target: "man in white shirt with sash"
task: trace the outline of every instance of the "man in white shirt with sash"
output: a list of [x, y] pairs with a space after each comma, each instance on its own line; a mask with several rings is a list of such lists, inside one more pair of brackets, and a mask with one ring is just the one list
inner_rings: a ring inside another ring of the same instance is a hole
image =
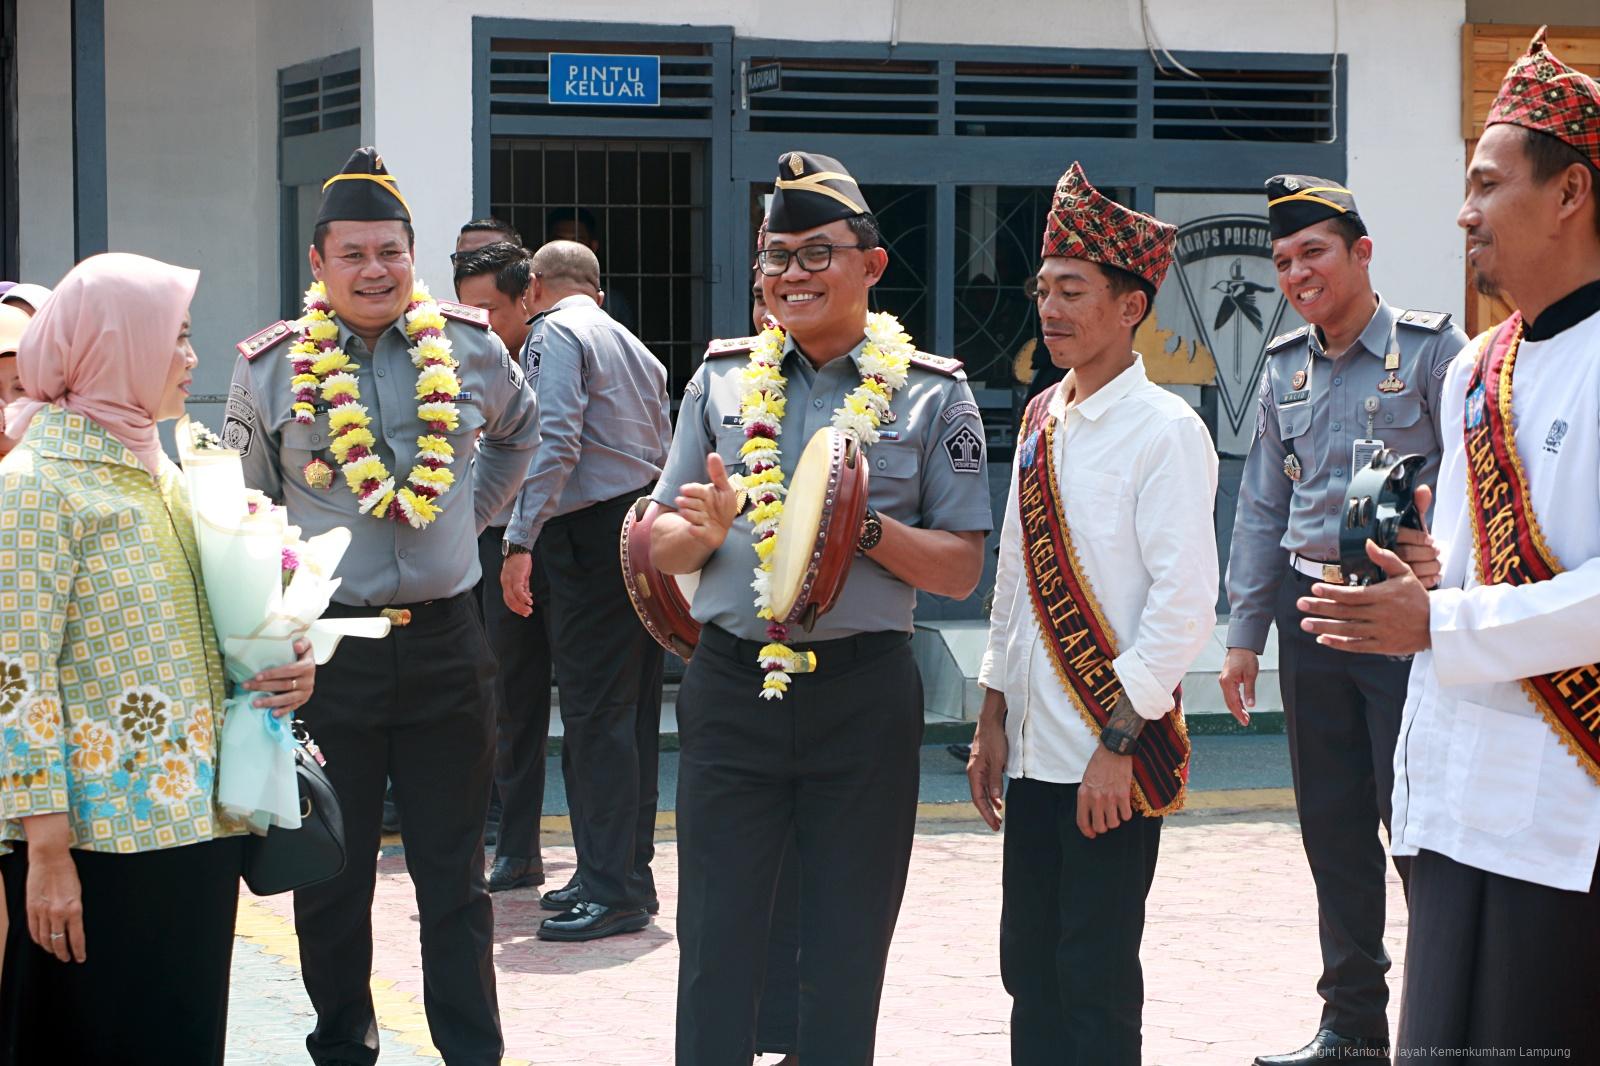
[[1139, 956], [1146, 897], [1154, 874], [1162, 816], [1183, 806], [1190, 746], [1176, 689], [1213, 630], [1218, 573], [1213, 514], [1218, 462], [1207, 428], [1183, 400], [1150, 382], [1131, 341], [1171, 263], [1175, 227], [1120, 206], [1094, 189], [1076, 162], [1057, 186], [1033, 287], [1046, 345], [1066, 378], [1031, 401], [1024, 418], [1003, 527], [989, 643], [978, 681], [987, 689], [968, 769], [974, 803], [992, 830], [1006, 819], [1000, 970], [1012, 1004], [1012, 1063], [1060, 1066], [1139, 1066], [1143, 985]]
[[1411, 856], [1410, 919], [1398, 1053], [1418, 1061], [1546, 1057], [1600, 1063], [1600, 882], [1600, 565], [1600, 84], [1547, 53], [1542, 31], [1506, 76], [1468, 170], [1468, 195], [1457, 220], [1468, 235], [1468, 259], [1480, 291], [1501, 293], [1521, 310], [1476, 339], [1451, 366], [1443, 392], [1444, 451], [1433, 527], [1443, 569], [1439, 590], [1428, 594], [1401, 560], [1369, 544], [1389, 580], [1360, 590], [1318, 585], [1301, 602], [1306, 629], [1340, 650], [1416, 655], [1396, 755], [1393, 850]]

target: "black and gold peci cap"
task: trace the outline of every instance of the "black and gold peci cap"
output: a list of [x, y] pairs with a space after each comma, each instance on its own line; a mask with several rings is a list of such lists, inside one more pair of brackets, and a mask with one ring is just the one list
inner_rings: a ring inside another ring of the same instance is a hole
[[374, 147], [362, 147], [354, 152], [342, 170], [324, 183], [322, 204], [316, 220], [317, 225], [334, 221], [374, 221], [397, 220], [409, 223], [412, 219], [410, 208], [400, 192], [395, 178], [388, 173], [381, 157]]
[[1311, 225], [1336, 217], [1347, 216], [1360, 227], [1362, 234], [1368, 232], [1358, 212], [1353, 193], [1338, 183], [1319, 177], [1304, 175], [1281, 174], [1270, 178], [1264, 183], [1268, 201], [1269, 234], [1272, 241], [1290, 235]]
[[794, 151], [779, 156], [779, 168], [769, 212], [767, 229], [771, 232], [798, 233], [842, 219], [866, 215], [871, 213], [858, 184], [838, 160], [823, 155]]

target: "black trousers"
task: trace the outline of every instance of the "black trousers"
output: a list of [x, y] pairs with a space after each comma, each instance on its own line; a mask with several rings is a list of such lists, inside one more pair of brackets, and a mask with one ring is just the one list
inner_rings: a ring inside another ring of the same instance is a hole
[[1469, 1063], [1506, 1061], [1496, 1049], [1523, 1048], [1522, 1058], [1541, 1057], [1575, 1063], [1600, 1063], [1600, 1016], [1594, 1002], [1600, 974], [1600, 871], [1586, 892], [1563, 891], [1476, 869], [1437, 853], [1422, 851], [1413, 859], [1409, 900], [1410, 916], [1398, 1047], [1414, 1061]]
[[1018, 778], [1009, 780], [1005, 800], [1003, 896], [1000, 944], [1001, 976], [1013, 1003], [1011, 1018], [1011, 1062], [1017, 1066], [1139, 1066], [1144, 988], [1139, 952], [1145, 923], [1145, 903], [1156, 870], [1162, 819], [1138, 817], [1090, 841], [1076, 827], [1078, 786]]
[[496, 661], [497, 727], [495, 778], [502, 810], [496, 854], [538, 860], [540, 856], [540, 820], [542, 816], [551, 701], [551, 656], [548, 623], [548, 583], [539, 557], [534, 557], [530, 584], [535, 606], [527, 619], [506, 608], [500, 584], [504, 527], [487, 527], [479, 537], [479, 554], [483, 577], [479, 589], [488, 638]]
[[[1372, 655], [1354, 655], [1322, 646], [1301, 628], [1297, 597], [1308, 595], [1314, 580], [1290, 570], [1280, 589], [1277, 613], [1280, 683], [1285, 712], [1293, 782], [1303, 841], [1316, 889], [1323, 970], [1317, 989], [1325, 1003], [1320, 1025], [1347, 1037], [1388, 1039], [1386, 974], [1392, 963], [1384, 946], [1386, 851], [1378, 832], [1388, 833], [1393, 789], [1393, 757], [1412, 661]], [[1399, 857], [1393, 861], [1403, 881], [1408, 875], [1409, 860]]]
[[[299, 714], [327, 757], [326, 771], [339, 796], [345, 822], [347, 865], [340, 877], [295, 893], [294, 908], [304, 982], [318, 1019], [306, 1043], [314, 1062], [374, 1063], [378, 1053], [378, 1030], [369, 985], [372, 969], [372, 905], [386, 777], [403, 807], [402, 836], [419, 912], [425, 1007], [433, 1043], [451, 1066], [499, 1063], [502, 1049], [492, 956], [493, 909], [485, 884], [483, 834], [492, 771], [494, 736], [494, 665], [476, 596], [469, 591], [450, 599], [411, 606], [412, 622], [379, 641], [347, 639], [317, 675], [315, 694]], [[330, 615], [373, 614], [373, 609], [333, 605]]]
[[72, 853], [81, 885], [86, 962], [62, 963], [30, 940], [26, 913], [27, 845], [0, 859], [0, 868], [10, 920], [0, 972], [0, 1065], [114, 1063], [120, 1066], [205, 1066], [224, 1063], [230, 971], [243, 842], [237, 837], [137, 854]]
[[664, 654], [641, 625], [625, 592], [617, 543], [625, 512], [645, 489], [548, 521], [534, 547], [549, 580], [549, 622], [563, 728], [563, 769], [580, 874], [590, 900], [613, 907], [642, 907], [657, 899], [651, 865], [658, 790], [658, 756]]
[[764, 978], [758, 1013], [755, 1044], [755, 1052], [786, 1054], [797, 1051], [798, 1034], [800, 921], [799, 899], [800, 881], [797, 850], [792, 841], [783, 853], [774, 899], [768, 938]]
[[800, 1061], [837, 1066], [860, 1066], [872, 1062], [884, 970], [905, 884], [915, 825], [923, 710], [922, 687], [906, 633], [872, 633], [814, 644], [819, 672], [798, 676], [782, 701], [761, 700], [760, 642], [738, 640], [709, 625], [685, 673], [677, 704], [681, 746], [678, 809], [680, 879], [678, 1000], [676, 1050], [678, 1066], [749, 1066], [781, 863], [792, 840], [799, 871], [799, 1004], [797, 1049]]

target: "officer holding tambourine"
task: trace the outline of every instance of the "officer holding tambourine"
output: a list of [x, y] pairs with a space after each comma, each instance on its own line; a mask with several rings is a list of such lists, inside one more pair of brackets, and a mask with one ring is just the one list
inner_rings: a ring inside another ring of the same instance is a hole
[[[1369, 274], [1374, 247], [1350, 190], [1335, 181], [1311, 176], [1279, 174], [1266, 183], [1273, 260], [1283, 297], [1308, 324], [1271, 340], [1260, 386], [1258, 423], [1241, 482], [1227, 578], [1230, 613], [1227, 656], [1220, 679], [1225, 699], [1235, 713], [1253, 706], [1258, 663], [1273, 622], [1277, 622], [1279, 674], [1302, 837], [1317, 890], [1323, 971], [1318, 987], [1325, 1003], [1316, 1036], [1299, 1052], [1258, 1057], [1261, 1066], [1292, 1066], [1342, 1055], [1387, 1053], [1384, 849], [1376, 830], [1389, 821], [1393, 755], [1410, 661], [1338, 652], [1302, 630], [1296, 602], [1317, 582], [1346, 583], [1340, 563], [1340, 535], [1350, 479], [1384, 449], [1425, 457], [1415, 483], [1430, 487], [1438, 473], [1440, 391], [1446, 368], [1468, 339], [1446, 313], [1397, 308], [1375, 294]], [[1401, 555], [1421, 531], [1406, 529], [1396, 546]], [[1424, 488], [1416, 498], [1424, 513], [1432, 493]]]

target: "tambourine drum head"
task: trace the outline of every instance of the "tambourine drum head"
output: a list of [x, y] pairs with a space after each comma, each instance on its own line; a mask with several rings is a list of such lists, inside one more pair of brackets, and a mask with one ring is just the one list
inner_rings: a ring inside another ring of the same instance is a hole
[[771, 580], [772, 606], [774, 617], [782, 621], [791, 613], [813, 568], [814, 556], [821, 549], [818, 540], [834, 458], [833, 434], [825, 429], [816, 433], [805, 447], [791, 477], [777, 534], [778, 546], [774, 552]]
[[674, 580], [679, 592], [686, 603], [692, 608], [695, 596], [700, 580], [700, 570], [695, 572], [681, 575], [662, 575], [669, 580]]

